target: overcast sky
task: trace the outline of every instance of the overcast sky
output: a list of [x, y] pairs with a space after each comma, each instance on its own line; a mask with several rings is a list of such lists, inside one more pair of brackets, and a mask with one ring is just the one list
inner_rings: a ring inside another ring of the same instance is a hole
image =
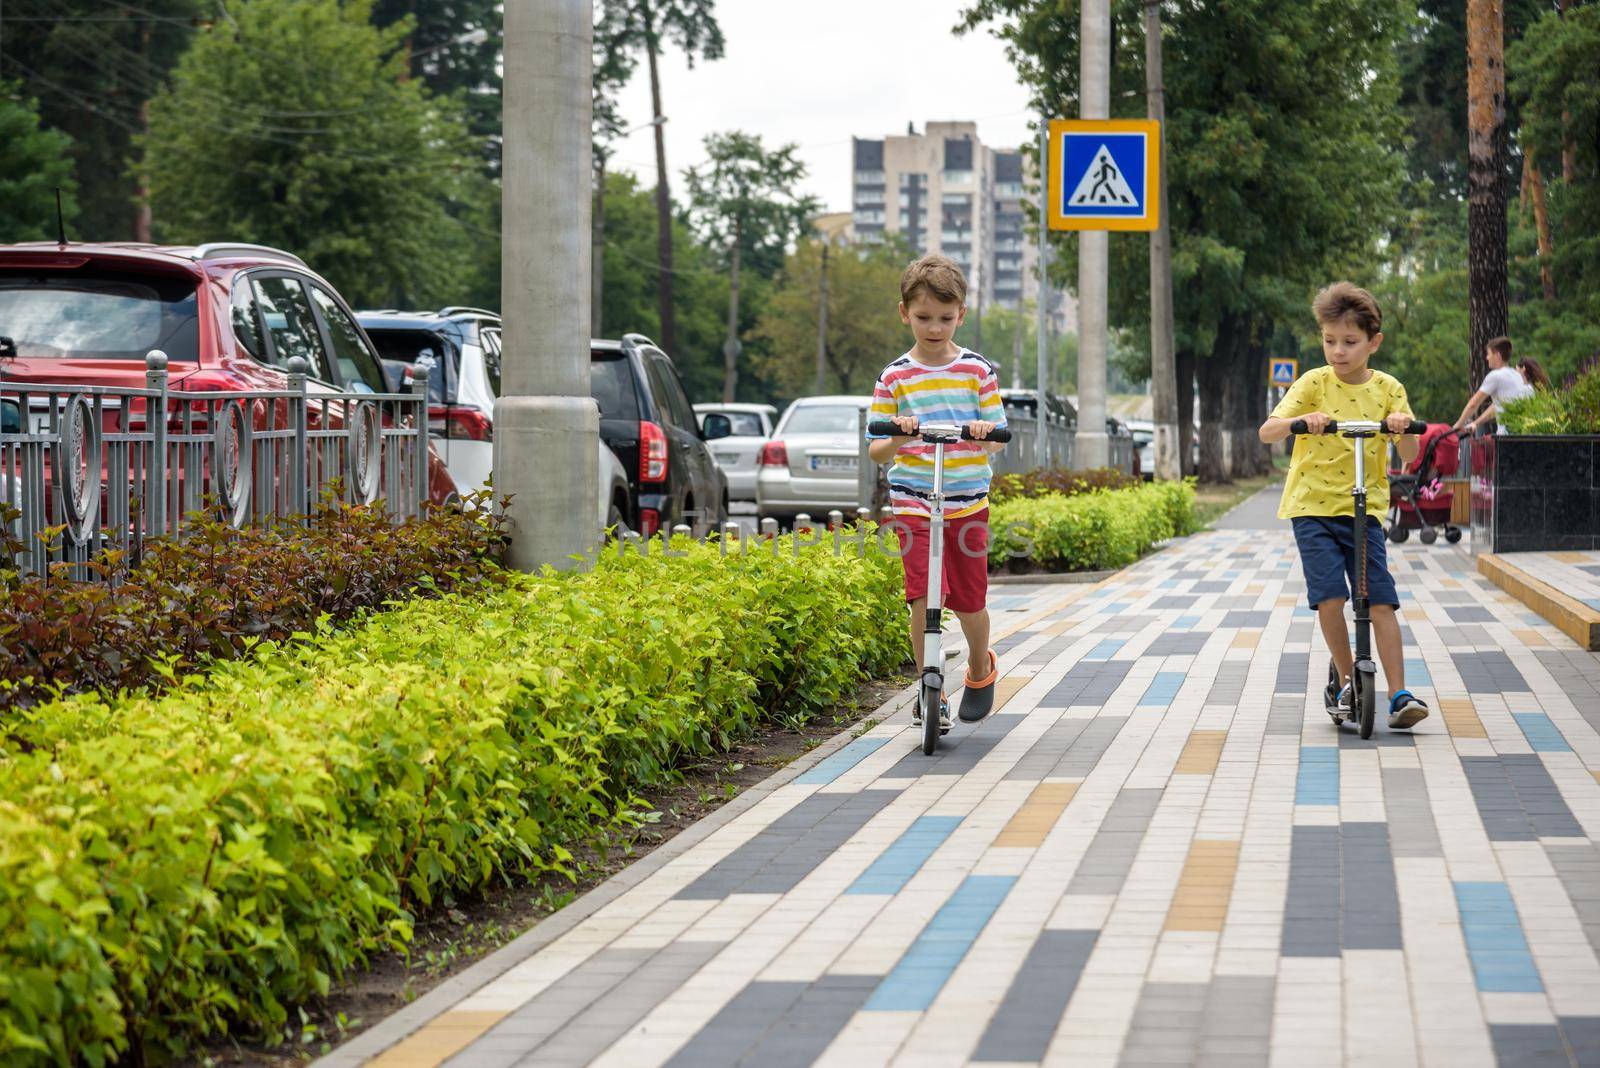
[[[802, 191], [819, 197], [827, 210], [843, 211], [851, 208], [851, 135], [872, 138], [905, 132], [908, 120], [921, 131], [928, 120], [976, 120], [981, 141], [993, 148], [1015, 147], [1029, 137], [1026, 93], [1006, 59], [1002, 45], [985, 30], [958, 37], [951, 32], [964, 5], [961, 0], [809, 0], [795, 5], [771, 0], [720, 0], [715, 9], [726, 40], [725, 58], [688, 68], [681, 53], [668, 48], [661, 66], [667, 157], [674, 195], [682, 195], [681, 171], [702, 161], [705, 135], [737, 129], [759, 134], [767, 146], [795, 142], [810, 174]], [[647, 127], [626, 137], [616, 150], [613, 167], [636, 172], [647, 186], [655, 184], [652, 134]], [[651, 112], [647, 64], [643, 59], [621, 99], [624, 121], [636, 126], [650, 122]]]

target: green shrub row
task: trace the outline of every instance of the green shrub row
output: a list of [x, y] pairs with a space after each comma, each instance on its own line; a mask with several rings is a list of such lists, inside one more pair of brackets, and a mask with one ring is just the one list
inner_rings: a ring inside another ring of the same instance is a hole
[[1195, 491], [1191, 481], [1177, 482], [1153, 482], [1130, 488], [1096, 491], [1069, 496], [1054, 493], [1032, 498], [1015, 498], [991, 505], [990, 566], [1026, 570], [1033, 566], [1053, 571], [1107, 570], [1123, 567], [1137, 560], [1160, 541], [1199, 529], [1195, 512]]
[[989, 494], [991, 504], [1021, 497], [1037, 497], [1052, 493], [1070, 496], [1102, 489], [1118, 489], [1138, 486], [1142, 481], [1118, 469], [1107, 467], [1081, 470], [1065, 468], [1053, 468], [998, 475], [992, 481]]
[[904, 646], [899, 564], [869, 540], [864, 557], [815, 546], [797, 560], [786, 537], [777, 556], [764, 549], [745, 557], [686, 542], [687, 559], [605, 553], [590, 573], [516, 578], [491, 592], [411, 601], [346, 629], [261, 648], [159, 695], [76, 696], [21, 712], [0, 757], [0, 1064], [164, 1059], [205, 1036], [279, 1033], [290, 1007], [321, 995], [376, 950], [406, 945], [416, 910], [497, 879], [572, 867], [570, 848], [635, 818], [636, 790], [669, 779], [682, 756], [721, 750], [764, 717], [828, 708], [864, 676], [896, 666]]
[[50, 576], [23, 578], [15, 571], [0, 571], [0, 718], [8, 707], [27, 706], [60, 694], [133, 688], [168, 682], [210, 660], [239, 657], [257, 641], [286, 638], [320, 620], [342, 621], [400, 598], [498, 584], [504, 537], [503, 522], [480, 496], [466, 505], [432, 509], [425, 518], [395, 525], [381, 509], [326, 502], [302, 523], [286, 521], [238, 530], [200, 512], [193, 515], [184, 539], [151, 541], [136, 564], [121, 552], [108, 553], [88, 566], [100, 578], [89, 582], [64, 565], [53, 566]]
[[1529, 396], [1509, 402], [1496, 416], [1509, 434], [1600, 434], [1600, 362], [1595, 362], [1582, 370], [1559, 389], [1540, 390]]

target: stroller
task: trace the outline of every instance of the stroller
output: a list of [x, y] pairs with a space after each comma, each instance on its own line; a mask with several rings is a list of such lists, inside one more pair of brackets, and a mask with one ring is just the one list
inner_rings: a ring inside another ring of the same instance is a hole
[[1390, 508], [1386, 530], [1389, 541], [1396, 543], [1405, 543], [1413, 529], [1420, 530], [1419, 537], [1424, 544], [1433, 544], [1442, 530], [1448, 543], [1460, 542], [1462, 530], [1451, 522], [1453, 492], [1442, 484], [1441, 478], [1455, 475], [1460, 464], [1456, 441], [1460, 432], [1446, 424], [1429, 424], [1421, 439], [1417, 458], [1404, 466], [1404, 470], [1390, 470]]

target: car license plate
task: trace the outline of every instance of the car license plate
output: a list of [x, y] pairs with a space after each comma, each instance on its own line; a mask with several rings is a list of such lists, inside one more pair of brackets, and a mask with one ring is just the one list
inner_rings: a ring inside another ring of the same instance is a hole
[[738, 462], [739, 456], [738, 452], [720, 451], [713, 450], [713, 455], [716, 461], [720, 464], [734, 464]]
[[845, 472], [855, 472], [857, 468], [857, 460], [853, 457], [825, 456], [812, 456], [810, 460], [810, 468], [814, 471]]

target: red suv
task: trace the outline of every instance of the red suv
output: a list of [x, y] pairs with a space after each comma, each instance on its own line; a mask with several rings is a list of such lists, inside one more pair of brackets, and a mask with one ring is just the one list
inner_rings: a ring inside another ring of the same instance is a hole
[[[308, 391], [315, 396], [395, 391], [372, 345], [337, 292], [294, 255], [267, 247], [232, 243], [173, 248], [143, 244], [59, 244], [42, 242], [0, 246], [0, 337], [0, 380], [140, 388], [146, 385], [146, 354], [156, 348], [168, 355], [169, 387], [173, 392], [275, 390], [287, 388], [287, 362], [297, 355], [309, 362]], [[440, 504], [458, 494], [444, 463], [429, 448], [429, 498]]]

